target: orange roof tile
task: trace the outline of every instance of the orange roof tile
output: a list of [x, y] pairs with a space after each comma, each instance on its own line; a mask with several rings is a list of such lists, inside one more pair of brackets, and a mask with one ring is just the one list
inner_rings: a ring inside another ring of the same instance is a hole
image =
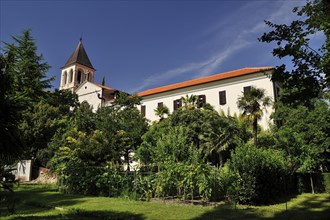
[[136, 95], [141, 96], [141, 97], [159, 93], [173, 90], [187, 87], [202, 84], [221, 80], [250, 74], [262, 71], [269, 70], [273, 69], [273, 67], [246, 67], [248, 68], [244, 68], [227, 72], [217, 74], [200, 78], [186, 81], [155, 88], [143, 91]]
[[104, 86], [100, 84], [95, 84], [102, 88], [106, 90], [111, 90], [109, 91], [115, 90], [109, 87], [105, 86]]

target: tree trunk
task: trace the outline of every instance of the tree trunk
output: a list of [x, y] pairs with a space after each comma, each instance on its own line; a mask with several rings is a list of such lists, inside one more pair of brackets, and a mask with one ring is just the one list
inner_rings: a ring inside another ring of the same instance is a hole
[[129, 151], [125, 151], [125, 153], [124, 157], [127, 164], [127, 171], [130, 171], [130, 162], [129, 155]]
[[309, 175], [310, 173], [310, 180], [311, 186], [312, 194], [314, 194], [314, 190], [313, 179], [310, 171]]
[[257, 146], [257, 133], [258, 127], [257, 118], [255, 117], [253, 121], [253, 128], [254, 142], [254, 146]]

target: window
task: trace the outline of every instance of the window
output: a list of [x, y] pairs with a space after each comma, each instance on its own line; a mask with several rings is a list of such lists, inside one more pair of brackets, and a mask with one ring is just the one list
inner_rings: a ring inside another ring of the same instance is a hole
[[180, 99], [176, 99], [178, 100], [174, 100], [173, 103], [174, 111], [181, 107], [182, 105], [182, 100]]
[[225, 105], [226, 103], [226, 91], [224, 90], [225, 91], [220, 91], [219, 94], [219, 104], [221, 105]]
[[198, 98], [197, 101], [197, 108], [199, 108], [203, 107], [206, 102], [206, 96], [204, 95], [200, 95], [196, 98]]
[[143, 105], [141, 107], [141, 114], [144, 118], [146, 115], [146, 107], [147, 106]]
[[159, 107], [157, 108], [162, 108], [163, 106], [163, 102], [159, 102], [157, 106]]
[[251, 91], [251, 86], [248, 86], [243, 88], [244, 94], [246, 94], [246, 93]]
[[71, 83], [73, 79], [73, 70], [71, 68], [69, 78], [69, 83]]

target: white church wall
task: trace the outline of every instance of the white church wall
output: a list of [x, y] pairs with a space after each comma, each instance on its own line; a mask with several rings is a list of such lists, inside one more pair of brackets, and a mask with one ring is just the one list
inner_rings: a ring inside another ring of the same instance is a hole
[[100, 87], [93, 83], [86, 81], [76, 90], [76, 94], [78, 95], [78, 99], [80, 103], [84, 102], [85, 100], [90, 105], [93, 107], [93, 111], [96, 112], [97, 109], [101, 106], [101, 102], [102, 100], [98, 98], [98, 93], [102, 98], [102, 90]]
[[[239, 114], [239, 110], [237, 104], [238, 97], [243, 94], [243, 88], [249, 86], [253, 86], [259, 88], [265, 89], [266, 95], [272, 97], [273, 101], [275, 96], [272, 82], [266, 74], [262, 73], [256, 73], [223, 80], [183, 88], [142, 97], [143, 98], [141, 105], [146, 106], [146, 113], [145, 117], [151, 121], [159, 120], [159, 117], [155, 115], [154, 111], [157, 107], [159, 102], [163, 102], [163, 105], [167, 106], [172, 114], [174, 110], [173, 101], [179, 99], [188, 95], [206, 95], [206, 102], [213, 106], [217, 111], [223, 110], [226, 114], [229, 111], [232, 116], [235, 113]], [[271, 106], [264, 112], [265, 114], [259, 124], [264, 128], [268, 128], [269, 121], [269, 117], [272, 111]], [[226, 105], [220, 105], [219, 100], [219, 91], [226, 91]], [[142, 106], [139, 106], [140, 111]]]

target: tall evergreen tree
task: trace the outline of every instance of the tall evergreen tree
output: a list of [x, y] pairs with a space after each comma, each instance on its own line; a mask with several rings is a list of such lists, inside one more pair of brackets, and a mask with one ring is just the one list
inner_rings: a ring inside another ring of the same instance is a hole
[[11, 58], [10, 73], [13, 74], [14, 81], [13, 83], [13, 87], [18, 94], [23, 95], [30, 100], [25, 104], [29, 107], [33, 106], [34, 103], [38, 102], [41, 98], [46, 96], [46, 92], [45, 89], [51, 88], [51, 81], [55, 78], [47, 78], [46, 74], [50, 67], [43, 59], [43, 55], [38, 55], [37, 51], [37, 47], [34, 39], [31, 35], [31, 29], [23, 31], [21, 36], [13, 37], [12, 38], [14, 42], [13, 44], [5, 43], [5, 49], [4, 54]]
[[[38, 54], [36, 44], [34, 39], [31, 35], [31, 29], [24, 30], [20, 36], [12, 36], [13, 43], [5, 43], [5, 46], [3, 50], [3, 56], [6, 60], [5, 72], [7, 76], [6, 83], [8, 88], [9, 86], [11, 93], [7, 96], [12, 99], [17, 98], [11, 102], [15, 102], [21, 106], [20, 116], [16, 118], [18, 127], [20, 131], [20, 137], [16, 140], [20, 140], [20, 145], [24, 145], [29, 146], [29, 149], [25, 149], [26, 152], [29, 152], [31, 146], [33, 146], [36, 141], [40, 136], [40, 135], [31, 134], [30, 129], [34, 125], [30, 123], [34, 116], [33, 115], [35, 106], [42, 100], [46, 100], [49, 96], [46, 90], [51, 87], [51, 82], [54, 78], [47, 78], [46, 74], [50, 67], [43, 59], [43, 56]], [[35, 153], [34, 155], [29, 155], [28, 157], [32, 156], [35, 157]]]
[[24, 109], [24, 105], [25, 97], [19, 96], [15, 91], [13, 87], [13, 82], [14, 80], [12, 76], [9, 72], [9, 68], [10, 64], [8, 55], [7, 58], [1, 54], [0, 55], [0, 119], [0, 166], [13, 162], [13, 160], [17, 159], [19, 155], [23, 149], [23, 145], [21, 141], [20, 131], [18, 127], [21, 116]]

